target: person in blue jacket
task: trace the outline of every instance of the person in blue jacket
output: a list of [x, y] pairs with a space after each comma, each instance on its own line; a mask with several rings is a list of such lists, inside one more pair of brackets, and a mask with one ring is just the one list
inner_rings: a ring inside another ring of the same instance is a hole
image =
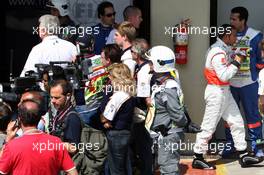
[[[264, 157], [263, 151], [257, 148], [256, 145], [257, 140], [262, 139], [262, 119], [258, 107], [258, 78], [259, 68], [263, 66], [264, 62], [261, 58], [261, 52], [260, 43], [263, 37], [262, 33], [252, 28], [247, 26], [248, 14], [248, 10], [244, 7], [236, 7], [231, 10], [230, 22], [237, 30], [237, 40], [233, 51], [238, 52], [242, 52], [246, 53], [247, 57], [234, 77], [230, 80], [231, 86], [231, 90], [232, 94], [238, 105], [242, 102], [243, 111], [244, 111], [249, 138], [251, 142], [252, 151], [256, 154], [257, 157]], [[225, 124], [226, 128], [226, 135], [227, 141], [233, 143], [233, 141], [230, 132], [229, 126]], [[222, 156], [224, 157], [231, 154], [234, 149], [223, 149]]]

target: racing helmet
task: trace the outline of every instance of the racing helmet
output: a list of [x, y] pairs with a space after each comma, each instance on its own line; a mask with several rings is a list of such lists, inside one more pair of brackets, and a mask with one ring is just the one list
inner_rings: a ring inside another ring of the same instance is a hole
[[153, 63], [153, 68], [155, 72], [160, 73], [168, 72], [176, 70], [175, 67], [175, 55], [173, 51], [169, 48], [165, 46], [159, 45], [161, 46], [155, 46], [150, 49], [146, 54], [145, 52], [146, 57]]

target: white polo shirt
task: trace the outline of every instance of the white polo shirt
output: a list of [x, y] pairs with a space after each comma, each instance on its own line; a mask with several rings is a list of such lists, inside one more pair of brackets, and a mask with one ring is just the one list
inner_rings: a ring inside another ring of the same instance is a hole
[[114, 44], [115, 43], [114, 36], [117, 31], [117, 29], [112, 29], [107, 39], [106, 44], [106, 45], [109, 44]]
[[121, 57], [121, 59], [122, 63], [127, 65], [129, 68], [131, 72], [132, 78], [134, 75], [136, 63], [133, 59], [132, 56], [131, 49], [129, 49], [125, 51]]
[[137, 97], [150, 97], [150, 90], [151, 92], [150, 83], [151, 80], [152, 74], [148, 73], [150, 72], [150, 68], [149, 64], [146, 64], [138, 71], [137, 76]]
[[77, 51], [75, 45], [68, 41], [58, 38], [59, 37], [54, 35], [52, 36], [48, 36], [43, 39], [42, 42], [32, 48], [25, 65], [20, 76], [24, 76], [26, 71], [32, 70], [36, 72], [37, 70], [35, 66], [35, 64], [49, 64], [50, 61], [65, 61], [72, 62], [77, 54]]

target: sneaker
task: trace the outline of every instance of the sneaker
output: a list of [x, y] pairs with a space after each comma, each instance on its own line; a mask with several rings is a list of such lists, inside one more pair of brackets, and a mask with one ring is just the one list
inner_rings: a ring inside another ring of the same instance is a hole
[[258, 157], [254, 155], [256, 154], [245, 152], [243, 153], [242, 153], [239, 155], [240, 159], [239, 157], [239, 162], [242, 168], [251, 166], [252, 165], [257, 164], [263, 161], [264, 159], [263, 157]]
[[207, 162], [202, 158], [194, 158], [193, 162], [192, 163], [192, 168], [197, 169], [198, 169], [213, 170], [217, 168], [215, 166], [210, 164]]

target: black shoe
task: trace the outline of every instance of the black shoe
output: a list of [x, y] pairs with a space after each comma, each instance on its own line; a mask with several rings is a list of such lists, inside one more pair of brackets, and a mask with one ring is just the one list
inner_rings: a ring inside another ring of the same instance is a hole
[[194, 158], [193, 162], [192, 163], [192, 168], [197, 169], [198, 169], [213, 170], [217, 168], [215, 166], [210, 164], [207, 162], [202, 158]]
[[252, 165], [257, 164], [263, 161], [264, 159], [260, 157], [255, 156], [254, 153], [251, 153], [245, 152], [243, 153], [242, 153], [239, 155], [240, 159], [239, 157], [239, 162], [242, 168], [246, 167], [250, 167]]

